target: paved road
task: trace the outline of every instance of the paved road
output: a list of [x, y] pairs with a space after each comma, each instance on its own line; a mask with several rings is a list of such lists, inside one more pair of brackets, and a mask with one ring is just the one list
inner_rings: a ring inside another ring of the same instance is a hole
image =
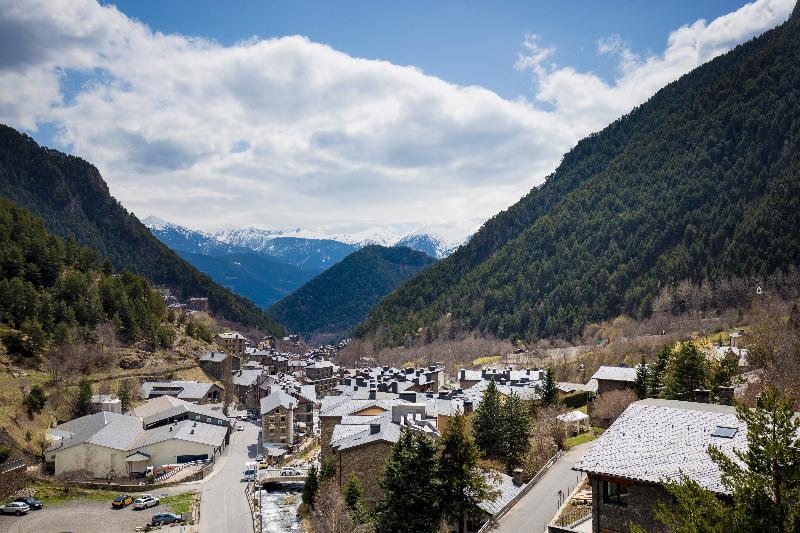
[[239, 422], [247, 428], [243, 432], [233, 431], [231, 444], [218, 460], [211, 477], [200, 484], [202, 494], [200, 512], [200, 533], [218, 533], [222, 532], [241, 533], [253, 533], [252, 521], [248, 504], [244, 494], [246, 484], [242, 480], [244, 463], [255, 458], [257, 454], [258, 426], [249, 422]]
[[561, 458], [547, 471], [533, 488], [505, 515], [501, 518], [498, 525], [494, 530], [500, 533], [541, 533], [550, 522], [560, 506], [558, 491], [561, 491], [565, 498], [585, 475], [570, 469], [584, 455], [593, 442], [589, 442], [578, 446], [563, 454]]

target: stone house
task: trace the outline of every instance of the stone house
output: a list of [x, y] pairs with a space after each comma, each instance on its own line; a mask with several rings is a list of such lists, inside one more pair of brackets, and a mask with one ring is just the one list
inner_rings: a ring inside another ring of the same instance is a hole
[[212, 351], [200, 357], [199, 361], [199, 365], [204, 372], [215, 379], [222, 381], [226, 378], [225, 374], [226, 362], [229, 356], [226, 352], [220, 352]]
[[601, 395], [607, 392], [619, 390], [633, 389], [636, 379], [636, 368], [606, 366], [601, 366], [590, 379], [597, 381], [597, 394]]
[[678, 480], [685, 475], [707, 489], [722, 495], [727, 494], [719, 471], [706, 450], [711, 443], [732, 457], [734, 448], [743, 449], [747, 447], [746, 425], [736, 417], [735, 409], [731, 406], [658, 399], [647, 399], [632, 403], [626, 410], [596, 442], [573, 469], [587, 473], [592, 490], [592, 529], [593, 533], [608, 532], [628, 532], [633, 522], [648, 531], [659, 532], [667, 530], [655, 517], [655, 511], [660, 501], [668, 505], [674, 500], [663, 487], [663, 480]]
[[287, 448], [291, 447], [294, 443], [294, 415], [298, 400], [279, 388], [261, 399], [260, 406], [262, 421], [262, 439], [265, 446], [270, 445]]
[[145, 400], [155, 398], [162, 396], [171, 396], [189, 402], [200, 404], [215, 403], [219, 402], [223, 394], [223, 389], [214, 383], [206, 382], [182, 380], [176, 380], [167, 382], [144, 382], [141, 386], [139, 390], [140, 397]]

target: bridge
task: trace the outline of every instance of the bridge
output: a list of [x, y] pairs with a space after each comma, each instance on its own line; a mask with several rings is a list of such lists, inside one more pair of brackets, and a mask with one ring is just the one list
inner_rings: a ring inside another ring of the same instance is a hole
[[297, 471], [299, 475], [282, 475], [283, 468], [271, 468], [267, 469], [262, 469], [258, 470], [258, 484], [283, 483], [288, 483], [301, 484], [305, 482], [308, 476], [308, 469], [294, 468], [293, 470]]

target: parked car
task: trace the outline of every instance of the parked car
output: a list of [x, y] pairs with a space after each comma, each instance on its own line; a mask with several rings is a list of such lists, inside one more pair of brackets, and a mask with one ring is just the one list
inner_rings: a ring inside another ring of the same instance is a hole
[[112, 505], [113, 508], [123, 508], [133, 503], [133, 498], [129, 495], [119, 495], [113, 500]]
[[301, 475], [299, 471], [293, 468], [283, 468], [281, 471], [281, 476], [296, 476]]
[[177, 523], [182, 521], [181, 516], [177, 514], [168, 512], [158, 513], [154, 515], [151, 520], [151, 526], [159, 526], [165, 524]]
[[19, 497], [14, 500], [14, 502], [19, 502], [27, 504], [31, 510], [39, 510], [43, 508], [43, 502], [32, 497]]
[[158, 505], [160, 503], [159, 499], [149, 494], [145, 494], [136, 499], [133, 503], [133, 509], [144, 509]]
[[18, 516], [25, 514], [29, 512], [30, 508], [28, 504], [21, 502], [15, 502], [10, 502], [0, 507], [0, 512], [3, 514], [14, 514]]
[[241, 425], [240, 424], [237, 428], [237, 431], [244, 431], [245, 427]]

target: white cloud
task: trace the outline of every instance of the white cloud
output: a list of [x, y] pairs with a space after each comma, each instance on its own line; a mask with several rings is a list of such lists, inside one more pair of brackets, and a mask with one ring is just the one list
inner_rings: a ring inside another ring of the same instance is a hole
[[592, 74], [552, 63], [554, 49], [527, 35], [515, 67], [534, 73], [534, 97], [511, 102], [482, 87], [454, 85], [413, 68], [353, 57], [300, 36], [247, 40], [228, 47], [209, 40], [154, 32], [116, 10], [89, 0], [33, 1], [0, 0], [0, 121], [33, 131], [42, 123], [55, 123], [63, 143], [99, 167], [116, 197], [140, 216], [151, 214], [203, 230], [221, 226], [304, 227], [334, 231], [353, 231], [372, 226], [434, 226], [461, 237], [494, 213], [510, 205], [553, 170], [563, 153], [582, 137], [603, 127], [685, 72], [787, 18], [794, 0], [760, 0], [709, 23], [701, 20], [673, 31], [662, 55], [639, 58], [619, 35], [598, 43], [598, 53], [614, 54], [620, 61], [619, 77], [610, 83]]

